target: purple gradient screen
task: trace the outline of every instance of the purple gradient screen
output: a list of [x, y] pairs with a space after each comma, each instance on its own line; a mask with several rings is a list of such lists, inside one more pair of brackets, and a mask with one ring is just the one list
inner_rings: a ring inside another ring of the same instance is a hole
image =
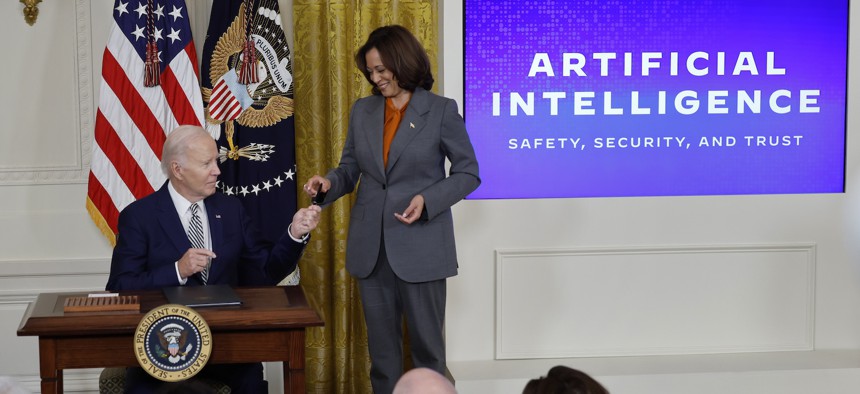
[[821, 193], [844, 192], [848, 9], [848, 0], [750, 0], [677, 1], [598, 0], [582, 1], [465, 0], [465, 121], [479, 161], [482, 184], [468, 199]]

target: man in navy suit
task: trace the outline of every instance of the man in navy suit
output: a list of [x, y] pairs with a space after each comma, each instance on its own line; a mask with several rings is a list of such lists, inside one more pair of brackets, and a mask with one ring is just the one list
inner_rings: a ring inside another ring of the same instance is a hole
[[[298, 210], [287, 230], [275, 245], [264, 241], [237, 198], [216, 192], [217, 179], [220, 174], [217, 164], [218, 154], [216, 143], [203, 128], [196, 126], [180, 126], [169, 134], [163, 147], [162, 169], [169, 179], [158, 191], [131, 204], [122, 211], [119, 218], [117, 241], [113, 254], [110, 273], [106, 289], [112, 291], [157, 289], [170, 286], [189, 286], [211, 284], [228, 284], [232, 286], [275, 285], [295, 269], [310, 233], [318, 225], [320, 209], [317, 205]], [[251, 364], [209, 365], [201, 372], [201, 376], [210, 376], [231, 385], [232, 392], [248, 393], [268, 392], [262, 376], [262, 363]], [[128, 368], [125, 392], [151, 392], [160, 383], [139, 368]], [[195, 210], [203, 228], [196, 248], [187, 234], [191, 221]]]

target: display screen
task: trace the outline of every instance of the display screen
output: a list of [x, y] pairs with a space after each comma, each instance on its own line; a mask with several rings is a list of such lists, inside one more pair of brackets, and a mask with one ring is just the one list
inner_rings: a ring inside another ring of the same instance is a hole
[[479, 161], [482, 183], [469, 199], [824, 193], [843, 193], [845, 169], [848, 0], [756, 0], [684, 1], [598, 0], [582, 1], [464, 0], [464, 118]]

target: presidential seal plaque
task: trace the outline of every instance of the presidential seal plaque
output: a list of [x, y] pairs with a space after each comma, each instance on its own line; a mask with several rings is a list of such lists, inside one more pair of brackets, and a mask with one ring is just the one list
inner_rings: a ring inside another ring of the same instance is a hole
[[134, 347], [135, 355], [141, 367], [152, 376], [165, 382], [176, 382], [185, 380], [197, 374], [206, 364], [210, 356], [212, 344], [211, 332], [205, 320], [194, 310], [185, 306], [176, 304], [168, 304], [154, 308], [143, 317], [137, 327], [134, 337]]

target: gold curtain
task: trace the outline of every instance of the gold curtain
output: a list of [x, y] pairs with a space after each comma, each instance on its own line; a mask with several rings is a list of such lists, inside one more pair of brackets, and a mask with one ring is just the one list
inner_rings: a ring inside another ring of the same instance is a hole
[[[293, 9], [295, 44], [294, 65], [297, 183], [301, 185], [314, 174], [325, 175], [329, 169], [337, 166], [346, 136], [349, 110], [356, 99], [370, 94], [370, 86], [355, 66], [354, 54], [376, 27], [398, 23], [413, 32], [427, 50], [436, 77], [438, 38], [437, 0], [294, 0]], [[300, 264], [302, 276], [301, 284], [310, 302], [323, 318], [326, 326], [308, 329], [306, 337], [306, 388], [308, 393], [370, 393], [369, 368], [365, 325], [356, 281], [345, 270], [345, 252], [350, 208], [354, 201], [354, 195], [348, 195], [327, 207]], [[298, 205], [307, 206], [310, 200], [301, 192]]]

